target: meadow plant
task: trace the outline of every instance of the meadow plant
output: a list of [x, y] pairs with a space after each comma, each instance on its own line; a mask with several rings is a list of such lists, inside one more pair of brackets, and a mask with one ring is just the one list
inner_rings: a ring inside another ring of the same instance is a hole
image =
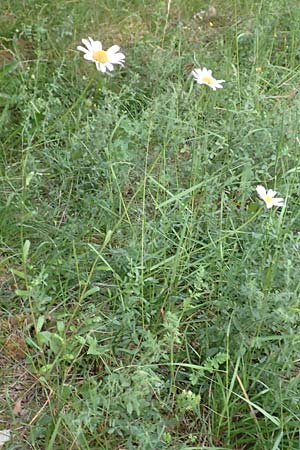
[[[299, 11], [297, 1], [218, 2], [209, 6], [203, 1], [136, 2], [71, 2], [49, 2], [41, 8], [37, 2], [28, 2], [28, 10], [14, 0], [6, 0], [1, 20], [0, 78], [6, 91], [0, 92], [1, 149], [0, 154], [1, 198], [0, 315], [0, 394], [1, 404], [0, 447], [25, 449], [182, 450], [210, 449], [293, 450], [299, 447], [299, 331], [300, 252], [299, 173], [299, 101], [297, 87], [300, 54]], [[95, 63], [97, 71], [79, 59], [75, 48], [82, 36], [92, 34], [112, 44], [106, 51], [101, 42], [90, 37], [77, 46], [86, 61]], [[276, 192], [263, 186], [272, 186], [285, 196], [276, 198]], [[218, 73], [227, 81], [215, 79], [211, 73]]]

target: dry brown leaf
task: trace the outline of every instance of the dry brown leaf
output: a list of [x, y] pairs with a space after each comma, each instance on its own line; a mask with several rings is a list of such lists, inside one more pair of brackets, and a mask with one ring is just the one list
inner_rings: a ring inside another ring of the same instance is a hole
[[22, 400], [20, 397], [16, 402], [14, 407], [13, 410], [13, 414], [16, 416], [20, 416], [22, 413]]
[[7, 340], [6, 341], [4, 347], [4, 354], [7, 356], [18, 360], [26, 358], [26, 344], [23, 338], [20, 336], [16, 334], [11, 334]]
[[208, 13], [207, 13], [209, 17], [213, 17], [216, 16], [217, 12], [215, 7], [212, 5], [210, 5], [208, 9]]

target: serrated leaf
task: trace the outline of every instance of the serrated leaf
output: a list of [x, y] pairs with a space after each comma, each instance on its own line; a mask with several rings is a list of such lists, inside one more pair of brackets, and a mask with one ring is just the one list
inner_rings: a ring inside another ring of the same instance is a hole
[[16, 295], [18, 295], [18, 296], [26, 298], [30, 296], [30, 291], [22, 290], [16, 289], [18, 290], [15, 290]]
[[35, 174], [36, 173], [32, 171], [26, 176], [25, 185], [26, 187], [29, 186], [30, 183], [32, 179]]
[[82, 295], [81, 300], [83, 300], [93, 294], [99, 291], [101, 289], [97, 286], [94, 287], [88, 290]]
[[26, 274], [23, 272], [19, 271], [16, 269], [11, 268], [10, 271], [14, 274], [18, 276], [20, 278], [26, 280], [27, 278]]
[[108, 244], [111, 239], [113, 233], [112, 230], [108, 230], [108, 231], [105, 238], [102, 248], [103, 248]]
[[97, 356], [101, 355], [101, 352], [99, 348], [98, 350], [98, 346], [96, 338], [89, 336], [87, 340], [89, 345], [89, 348], [87, 352], [88, 355], [92, 355]]
[[57, 327], [57, 329], [60, 335], [62, 335], [63, 334], [65, 329], [65, 325], [63, 321], [58, 321], [56, 325]]
[[23, 246], [23, 254], [22, 252], [23, 262], [26, 263], [27, 261], [30, 247], [30, 243], [31, 244], [29, 240], [26, 240]]
[[126, 406], [127, 412], [130, 416], [131, 415], [133, 411], [133, 406], [131, 402], [128, 402]]
[[48, 344], [52, 336], [52, 333], [48, 331], [42, 331], [44, 332], [37, 333], [36, 338], [37, 336], [37, 340], [39, 344], [39, 345]]
[[47, 364], [43, 366], [40, 369], [40, 373], [46, 373], [52, 370], [53, 364]]
[[0, 76], [4, 76], [8, 75], [8, 74], [16, 69], [19, 64], [18, 62], [12, 62], [14, 63], [9, 63], [4, 65], [0, 70]]
[[55, 333], [53, 334], [52, 335], [50, 341], [50, 348], [53, 352], [55, 354], [59, 353], [59, 352], [64, 344], [64, 340], [57, 334]]
[[41, 332], [43, 326], [45, 321], [45, 317], [44, 316], [40, 316], [37, 321], [36, 325], [36, 329], [37, 333]]
[[105, 271], [108, 272], [113, 270], [109, 267], [104, 265], [98, 265], [97, 268], [97, 270], [101, 271]]

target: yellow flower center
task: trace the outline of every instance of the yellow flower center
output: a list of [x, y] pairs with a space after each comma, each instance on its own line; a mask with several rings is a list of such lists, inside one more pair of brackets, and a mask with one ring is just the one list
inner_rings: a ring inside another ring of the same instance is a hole
[[108, 62], [109, 60], [107, 52], [103, 50], [101, 50], [93, 52], [93, 59], [98, 62], [104, 64]]
[[273, 199], [270, 195], [266, 195], [265, 200], [267, 203], [272, 203]]
[[202, 76], [202, 81], [205, 83], [209, 84], [213, 84], [214, 81], [212, 77], [208, 76], [204, 76], [203, 78]]

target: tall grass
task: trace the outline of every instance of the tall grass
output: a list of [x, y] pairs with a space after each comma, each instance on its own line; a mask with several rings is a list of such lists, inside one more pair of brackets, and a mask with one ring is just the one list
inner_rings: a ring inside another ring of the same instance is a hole
[[[1, 414], [0, 429], [13, 429], [13, 434], [5, 449], [149, 449], [297, 450], [299, 446], [299, 252], [300, 248], [299, 177], [299, 9], [296, 1], [217, 1], [211, 6], [207, 1], [125, 2], [121, 0], [65, 3], [5, 0], [1, 12], [0, 95], [1, 151], [0, 272]], [[75, 50], [81, 39], [89, 35], [101, 40], [105, 47], [118, 43], [126, 55], [126, 66], [103, 76]], [[225, 79], [224, 89], [215, 92], [192, 81], [191, 69], [207, 66], [218, 79]], [[276, 190], [286, 200], [283, 208], [267, 210], [254, 190], [259, 183]]]

